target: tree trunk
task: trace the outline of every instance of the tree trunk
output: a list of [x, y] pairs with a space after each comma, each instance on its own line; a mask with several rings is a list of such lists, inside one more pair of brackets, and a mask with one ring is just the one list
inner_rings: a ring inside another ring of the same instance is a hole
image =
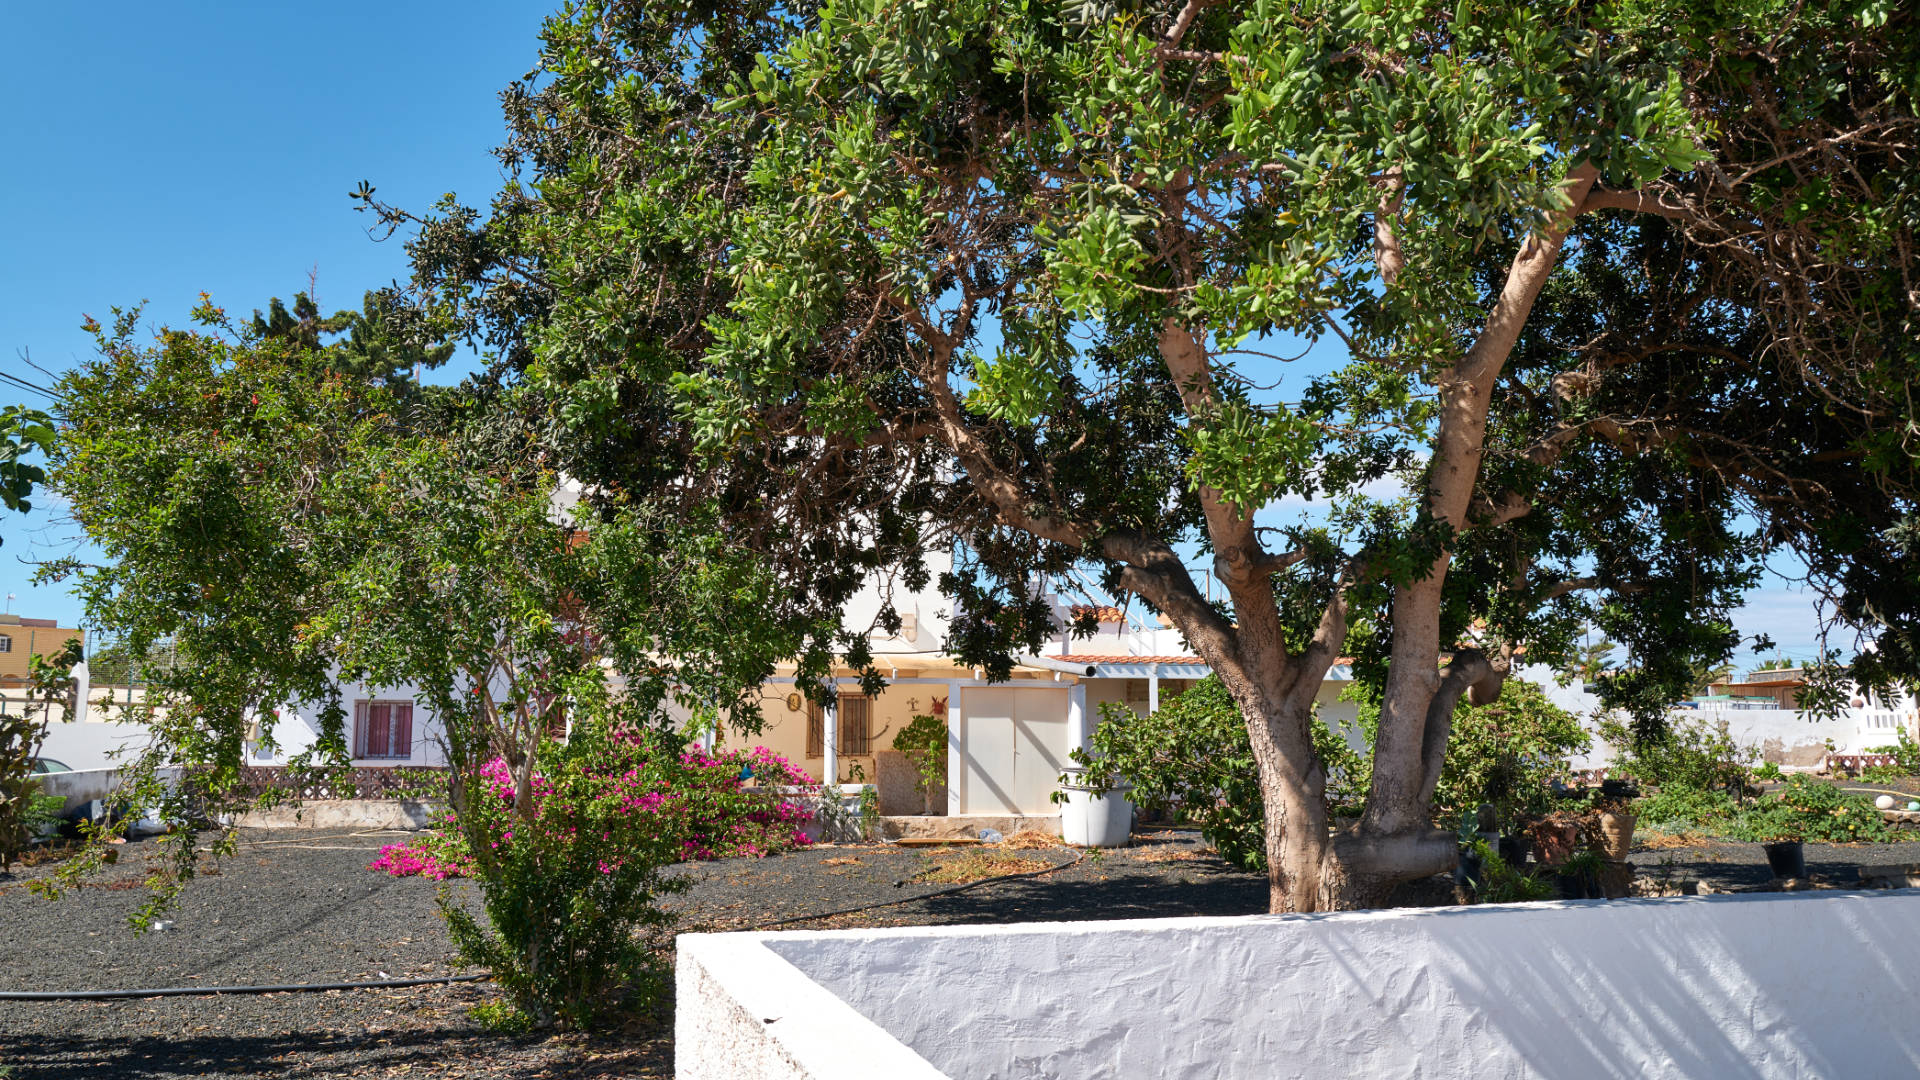
[[1302, 685], [1317, 688], [1324, 671], [1306, 671], [1289, 685], [1279, 678], [1262, 694], [1247, 673], [1228, 669], [1221, 675], [1243, 712], [1258, 769], [1263, 803], [1270, 911], [1275, 913], [1344, 910], [1380, 906], [1398, 884], [1450, 870], [1458, 854], [1453, 834], [1432, 828], [1423, 814], [1404, 828], [1384, 832], [1356, 827], [1332, 833], [1325, 799], [1326, 771], [1312, 747], [1310, 725], [1321, 722], [1313, 713], [1311, 694], [1300, 691]]
[[[1328, 853], [1328, 821], [1324, 796], [1325, 768], [1312, 756], [1310, 740], [1306, 740], [1306, 724], [1316, 722], [1310, 713], [1284, 706], [1265, 715], [1243, 703], [1241, 707], [1252, 742], [1259, 776], [1265, 822], [1264, 835], [1269, 887], [1269, 910], [1275, 912], [1317, 911], [1322, 872]], [[1294, 731], [1306, 743], [1305, 754], [1284, 752], [1281, 745], [1295, 742]]]

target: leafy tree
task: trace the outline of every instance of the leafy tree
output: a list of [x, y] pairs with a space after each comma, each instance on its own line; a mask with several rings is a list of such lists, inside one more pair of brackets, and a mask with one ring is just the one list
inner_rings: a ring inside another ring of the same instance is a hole
[[[6, 870], [29, 839], [27, 823], [33, 809], [39, 783], [31, 777], [31, 767], [45, 734], [46, 716], [34, 720], [30, 706], [17, 715], [0, 713], [0, 870]], [[33, 489], [47, 479], [42, 468], [22, 460], [35, 452], [49, 450], [57, 440], [52, 419], [44, 412], [16, 404], [0, 412], [0, 502], [9, 512], [30, 512]]]
[[1570, 670], [1585, 682], [1595, 681], [1616, 667], [1610, 655], [1618, 648], [1614, 643], [1604, 639], [1583, 645], [1578, 649], [1576, 661], [1571, 665]]
[[[149, 692], [132, 710], [154, 738], [130, 770], [134, 800], [183, 825], [253, 805], [240, 777], [249, 738], [274, 739], [277, 706], [319, 705], [320, 738], [295, 766], [323, 773], [349, 758], [339, 683], [415, 687], [439, 723], [454, 772], [454, 806], [473, 806], [498, 760], [517, 795], [508, 813], [532, 819], [532, 773], [547, 744], [567, 730], [661, 729], [668, 701], [721, 710], [748, 730], [758, 722], [756, 689], [777, 657], [798, 652], [807, 629], [766, 618], [771, 579], [750, 557], [731, 549], [709, 521], [607, 514], [585, 523], [555, 502], [563, 480], [539, 459], [500, 445], [497, 428], [463, 421], [475, 411], [471, 389], [437, 390], [331, 367], [339, 352], [293, 336], [237, 325], [203, 302], [196, 331], [165, 329], [151, 347], [135, 342], [133, 311], [96, 330], [100, 355], [62, 380], [67, 416], [48, 475], [107, 561], [51, 568], [75, 576], [90, 619], [130, 657], [153, 656], [163, 642], [168, 663], [140, 665]], [[163, 904], [194, 875], [194, 844], [177, 842], [172, 875], [156, 876], [154, 905]], [[160, 766], [189, 766], [178, 786], [160, 783]], [[487, 837], [469, 836], [487, 882]], [[69, 882], [92, 866], [82, 857], [63, 870]], [[478, 830], [499, 815], [464, 818]]]
[[1707, 664], [1703, 662], [1695, 664], [1695, 675], [1693, 693], [1697, 695], [1709, 693], [1714, 685], [1727, 682], [1736, 671], [1732, 663]]
[[56, 704], [61, 705], [67, 718], [73, 717], [79, 704], [76, 683], [69, 672], [80, 661], [81, 645], [77, 638], [68, 640], [58, 652], [30, 656], [27, 695], [17, 714], [0, 710], [0, 871], [5, 871], [33, 838], [34, 827], [46, 818], [41, 803], [50, 798], [56, 811], [65, 800], [40, 794], [40, 782], [31, 772]]
[[[323, 353], [328, 368], [346, 375], [394, 381], [442, 366], [455, 352], [455, 343], [443, 340], [445, 329], [419, 317], [417, 308], [406, 303], [392, 291], [369, 291], [364, 294], [362, 310], [344, 309], [323, 317], [317, 303], [308, 293], [297, 293], [290, 311], [277, 296], [271, 299], [266, 315], [256, 310], [249, 326], [257, 339], [283, 339], [311, 353]], [[324, 340], [328, 335], [337, 338], [329, 344]]]
[[[866, 571], [898, 566], [912, 579], [928, 546], [953, 546], [954, 652], [995, 672], [1051, 631], [1034, 582], [1078, 564], [1170, 617], [1216, 673], [1244, 716], [1263, 802], [1273, 908], [1301, 911], [1374, 902], [1396, 882], [1450, 865], [1455, 843], [1429, 821], [1458, 700], [1493, 701], [1515, 652], [1563, 663], [1587, 622], [1628, 646], [1631, 665], [1604, 684], [1646, 726], [1738, 641], [1728, 617], [1770, 546], [1794, 541], [1822, 574], [1861, 573], [1852, 596], [1910, 573], [1875, 547], [1916, 486], [1904, 385], [1914, 357], [1914, 21], [1882, 4], [1598, 5], [1015, 5], [978, 3], [704, 8], [583, 2], [547, 24], [541, 77], [509, 88], [503, 161], [533, 175], [482, 215], [449, 202], [419, 219], [357, 193], [392, 226], [414, 225], [414, 266], [435, 310], [486, 342], [542, 450], [600, 492], [716, 507], [729, 537], [760, 552], [799, 606], [832, 611]], [[1358, 822], [1331, 834], [1311, 711], [1313, 691], [1342, 651], [1382, 695], [1369, 794]], [[1345, 348], [1345, 364], [1282, 394], [1263, 355], [1282, 333]], [[1287, 496], [1331, 499], [1330, 520], [1269, 523], [1262, 511]], [[1209, 557], [1226, 599], [1210, 602], [1182, 555]], [[1367, 499], [1366, 484], [1397, 478], [1405, 499]], [[1895, 623], [1846, 608], [1858, 626]]]

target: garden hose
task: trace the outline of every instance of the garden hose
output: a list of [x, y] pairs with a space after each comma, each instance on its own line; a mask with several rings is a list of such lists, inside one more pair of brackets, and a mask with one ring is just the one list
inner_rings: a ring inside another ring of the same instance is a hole
[[46, 1001], [95, 1000], [179, 996], [195, 996], [305, 992], [392, 988], [477, 981], [491, 979], [490, 973], [440, 977], [313, 984], [254, 985], [211, 987], [177, 987], [119, 990], [33, 991], [0, 991], [0, 1001]]

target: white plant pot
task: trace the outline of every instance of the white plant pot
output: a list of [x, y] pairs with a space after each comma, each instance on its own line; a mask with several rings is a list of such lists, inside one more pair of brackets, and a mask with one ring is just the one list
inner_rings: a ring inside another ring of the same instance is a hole
[[1062, 839], [1069, 845], [1085, 847], [1124, 847], [1129, 841], [1134, 809], [1128, 796], [1130, 785], [1120, 785], [1103, 795], [1075, 785], [1063, 785], [1065, 802], [1062, 808]]

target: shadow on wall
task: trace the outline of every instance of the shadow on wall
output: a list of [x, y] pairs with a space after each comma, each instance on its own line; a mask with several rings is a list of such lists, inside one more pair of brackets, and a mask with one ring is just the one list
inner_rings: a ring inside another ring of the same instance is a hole
[[[1573, 941], [1548, 919], [1515, 921], [1498, 949], [1448, 949], [1449, 983], [1472, 1020], [1518, 1051], [1533, 1075], [1560, 1080], [1657, 1077], [1910, 1076], [1920, 1069], [1920, 1030], [1905, 1022], [1862, 1030], [1860, 1018], [1876, 1004], [1911, 1017], [1917, 988], [1914, 968], [1893, 963], [1887, 945], [1913, 939], [1912, 908], [1858, 896], [1794, 927], [1787, 919], [1739, 919], [1750, 913], [1785, 915], [1805, 897], [1771, 896], [1746, 901], [1778, 907], [1743, 908], [1702, 900], [1678, 912], [1692, 917], [1664, 920], [1663, 900], [1623, 902], [1644, 909], [1643, 917], [1623, 921], [1622, 930]], [[1731, 918], [1709, 917], [1719, 905]]]

